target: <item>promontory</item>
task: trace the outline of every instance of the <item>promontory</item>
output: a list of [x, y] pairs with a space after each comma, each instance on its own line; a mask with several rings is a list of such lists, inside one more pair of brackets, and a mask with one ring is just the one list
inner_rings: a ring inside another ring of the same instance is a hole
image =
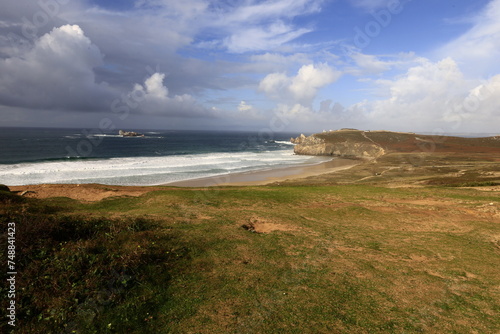
[[296, 138], [291, 138], [291, 142], [295, 144], [294, 153], [301, 155], [332, 156], [348, 158], [375, 159], [389, 153], [435, 153], [454, 152], [467, 153], [464, 151], [469, 151], [472, 153], [487, 153], [492, 150], [496, 152], [500, 149], [500, 136], [485, 137], [479, 138], [469, 138], [439, 135], [425, 135], [410, 133], [383, 131], [366, 131], [351, 129], [341, 129], [343, 130], [332, 131], [315, 134], [308, 136], [302, 135]]

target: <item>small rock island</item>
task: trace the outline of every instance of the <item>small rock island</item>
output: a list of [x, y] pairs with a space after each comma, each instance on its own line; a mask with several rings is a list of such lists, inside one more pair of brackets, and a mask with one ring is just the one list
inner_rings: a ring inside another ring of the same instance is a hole
[[142, 134], [135, 132], [131, 131], [127, 131], [119, 130], [119, 135], [123, 137], [144, 137], [144, 134]]

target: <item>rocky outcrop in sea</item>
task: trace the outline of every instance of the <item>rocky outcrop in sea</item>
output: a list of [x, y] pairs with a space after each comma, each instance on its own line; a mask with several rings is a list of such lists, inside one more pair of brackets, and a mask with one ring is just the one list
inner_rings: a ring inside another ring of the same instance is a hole
[[141, 134], [136, 132], [130, 131], [131, 132], [127, 131], [119, 130], [119, 135], [120, 135], [124, 137], [144, 137], [144, 134]]

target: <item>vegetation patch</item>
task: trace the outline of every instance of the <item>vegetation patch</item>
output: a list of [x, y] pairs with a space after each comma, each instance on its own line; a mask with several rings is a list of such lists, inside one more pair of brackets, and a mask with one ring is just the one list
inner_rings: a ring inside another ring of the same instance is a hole
[[[9, 222], [15, 222], [16, 228], [18, 285], [17, 314], [20, 325], [15, 333], [57, 333], [154, 332], [154, 320], [159, 308], [168, 298], [168, 288], [172, 270], [181, 259], [189, 256], [187, 251], [179, 244], [171, 230], [164, 229], [155, 221], [139, 217], [117, 219], [61, 214], [59, 209], [31, 200], [26, 205], [5, 207], [0, 221], [4, 227]], [[0, 242], [2, 249], [6, 249], [6, 237], [3, 233]], [[7, 295], [6, 287], [2, 286], [0, 294]]]

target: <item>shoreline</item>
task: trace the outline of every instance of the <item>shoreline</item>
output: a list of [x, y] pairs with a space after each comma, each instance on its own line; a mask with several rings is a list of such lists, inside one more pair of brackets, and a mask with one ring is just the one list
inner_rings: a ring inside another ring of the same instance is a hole
[[361, 161], [341, 158], [335, 158], [331, 160], [312, 165], [303, 165], [264, 170], [260, 170], [215, 176], [190, 180], [173, 182], [168, 184], [145, 186], [126, 186], [97, 184], [93, 183], [83, 184], [41, 184], [17, 186], [9, 186], [10, 190], [26, 197], [38, 198], [40, 199], [58, 197], [65, 197], [81, 201], [90, 202], [99, 201], [107, 198], [125, 196], [137, 197], [149, 192], [159, 190], [163, 190], [168, 187], [175, 188], [196, 188], [220, 186], [259, 186], [294, 179], [298, 179], [325, 174], [347, 169], [362, 163]]
[[235, 173], [231, 173], [222, 175], [168, 183], [161, 186], [188, 187], [202, 187], [225, 186], [255, 186], [266, 185], [277, 182], [294, 179], [299, 179], [338, 171], [351, 168], [361, 163], [361, 161], [357, 160], [341, 158], [333, 158], [333, 159], [313, 165], [308, 165], [290, 166], [286, 167]]

